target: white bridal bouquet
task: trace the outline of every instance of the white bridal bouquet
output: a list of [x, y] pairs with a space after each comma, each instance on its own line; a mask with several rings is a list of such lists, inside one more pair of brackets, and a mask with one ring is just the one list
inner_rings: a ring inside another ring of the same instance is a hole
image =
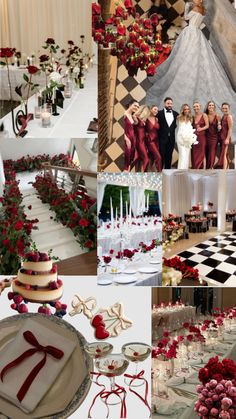
[[181, 282], [182, 277], [182, 273], [180, 271], [176, 270], [173, 268], [163, 266], [162, 281], [162, 286], [176, 286], [180, 284]]
[[197, 136], [195, 133], [195, 129], [190, 125], [184, 125], [179, 129], [178, 136], [178, 143], [183, 146], [187, 148], [191, 148], [193, 144], [198, 144], [197, 137]]

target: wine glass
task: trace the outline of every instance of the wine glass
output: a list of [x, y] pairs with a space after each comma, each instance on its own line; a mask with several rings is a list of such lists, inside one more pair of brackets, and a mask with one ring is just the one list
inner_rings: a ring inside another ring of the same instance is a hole
[[[107, 342], [93, 342], [91, 343], [86, 343], [84, 347], [85, 351], [92, 359], [96, 359], [104, 357], [111, 353], [113, 349], [113, 345]], [[93, 372], [90, 372], [90, 380], [94, 382], [92, 379]]]
[[[104, 375], [110, 379], [110, 390], [107, 398], [105, 399], [102, 398], [100, 399], [108, 405], [116, 405], [121, 403], [120, 395], [116, 393], [116, 389], [121, 387], [115, 383], [115, 377], [122, 375], [126, 370], [129, 364], [128, 360], [124, 358], [123, 354], [109, 354], [104, 357], [96, 358], [95, 363], [96, 367], [100, 374]], [[108, 401], [108, 397], [110, 398], [112, 395], [111, 401]], [[121, 389], [125, 392], [125, 391], [122, 387]], [[118, 401], [117, 399], [118, 396]]]
[[[148, 357], [151, 353], [151, 347], [148, 345], [144, 343], [132, 342], [133, 343], [128, 343], [122, 346], [122, 352], [125, 358], [129, 360], [130, 361], [135, 363], [135, 370], [133, 376], [133, 378], [129, 378], [129, 380], [125, 379], [125, 383], [131, 387], [138, 387], [144, 384], [144, 380], [139, 381], [137, 377], [138, 373], [138, 364], [148, 358]], [[137, 381], [136, 383], [134, 382]]]

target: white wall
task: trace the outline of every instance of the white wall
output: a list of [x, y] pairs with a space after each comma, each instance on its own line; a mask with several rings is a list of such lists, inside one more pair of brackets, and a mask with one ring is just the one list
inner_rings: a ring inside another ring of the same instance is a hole
[[41, 154], [48, 154], [52, 156], [56, 154], [64, 153], [66, 154], [70, 149], [71, 143], [71, 139], [62, 139], [64, 138], [56, 139], [8, 139], [0, 139], [0, 151], [3, 160], [10, 159], [16, 160], [22, 157], [27, 155], [34, 156]]

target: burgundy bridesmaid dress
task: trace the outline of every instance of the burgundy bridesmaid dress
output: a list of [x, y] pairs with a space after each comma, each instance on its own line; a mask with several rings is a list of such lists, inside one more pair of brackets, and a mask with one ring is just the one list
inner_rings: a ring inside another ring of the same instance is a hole
[[[222, 129], [221, 129], [219, 137], [220, 141], [220, 155], [218, 163], [218, 167], [221, 168], [223, 168], [224, 161], [224, 157], [227, 152], [227, 151], [229, 144], [225, 144], [225, 140], [226, 140], [228, 134], [228, 130], [229, 130], [227, 117], [223, 116], [221, 123]], [[227, 159], [228, 161], [228, 157], [227, 155]]]
[[206, 131], [206, 169], [213, 169], [215, 161], [217, 148], [218, 138], [218, 130], [217, 128], [218, 122], [216, 114], [214, 118], [211, 123], [209, 120], [209, 127]]
[[135, 125], [134, 128], [136, 136], [136, 147], [138, 155], [138, 160], [141, 161], [143, 171], [146, 172], [148, 168], [149, 160], [149, 159], [146, 147], [146, 131], [145, 122], [138, 119], [138, 124]]
[[124, 132], [125, 136], [129, 139], [131, 143], [131, 147], [129, 148], [128, 148], [125, 140], [125, 150], [124, 155], [125, 153], [125, 159], [124, 170], [128, 170], [132, 168], [135, 164], [138, 158], [138, 157], [136, 149], [136, 138], [134, 130], [134, 125], [129, 119], [126, 115], [124, 118]]
[[146, 143], [150, 158], [154, 161], [156, 168], [158, 172], [161, 172], [162, 168], [162, 163], [161, 156], [159, 151], [158, 142], [158, 131], [160, 127], [159, 123], [157, 118], [155, 118], [155, 122], [154, 124], [148, 119], [147, 118], [146, 125], [146, 132], [147, 134]]
[[[203, 169], [204, 167], [204, 161], [206, 149], [206, 134], [205, 130], [203, 131], [197, 132], [197, 130], [196, 129], [195, 133], [197, 137], [198, 144], [193, 145], [191, 151], [192, 169]], [[205, 121], [203, 115], [202, 115], [198, 123], [196, 124], [194, 120], [193, 124], [193, 128], [197, 129], [197, 126], [201, 128], [205, 126]]]

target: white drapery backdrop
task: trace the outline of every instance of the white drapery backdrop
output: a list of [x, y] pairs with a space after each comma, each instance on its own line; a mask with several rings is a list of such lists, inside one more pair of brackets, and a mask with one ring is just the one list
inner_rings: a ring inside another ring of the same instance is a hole
[[97, 211], [99, 215], [102, 206], [104, 195], [106, 184], [105, 182], [97, 182]]
[[66, 48], [68, 40], [72, 40], [78, 45], [81, 35], [85, 35], [84, 52], [92, 53], [91, 20], [91, 6], [92, 0], [0, 0], [1, 11], [0, 20], [1, 47], [14, 47], [29, 56], [34, 52], [37, 54], [46, 52], [41, 47], [45, 42], [48, 37], [54, 38], [61, 48]]
[[163, 177], [163, 199], [164, 203], [163, 207], [164, 215], [168, 215], [168, 213], [173, 213], [178, 215], [182, 215], [191, 208], [191, 198], [192, 194], [191, 189], [191, 183], [189, 178], [186, 173], [181, 173], [166, 173]]
[[142, 187], [130, 186], [129, 189], [129, 194], [131, 209], [134, 216], [141, 215], [145, 212], [145, 189]]

